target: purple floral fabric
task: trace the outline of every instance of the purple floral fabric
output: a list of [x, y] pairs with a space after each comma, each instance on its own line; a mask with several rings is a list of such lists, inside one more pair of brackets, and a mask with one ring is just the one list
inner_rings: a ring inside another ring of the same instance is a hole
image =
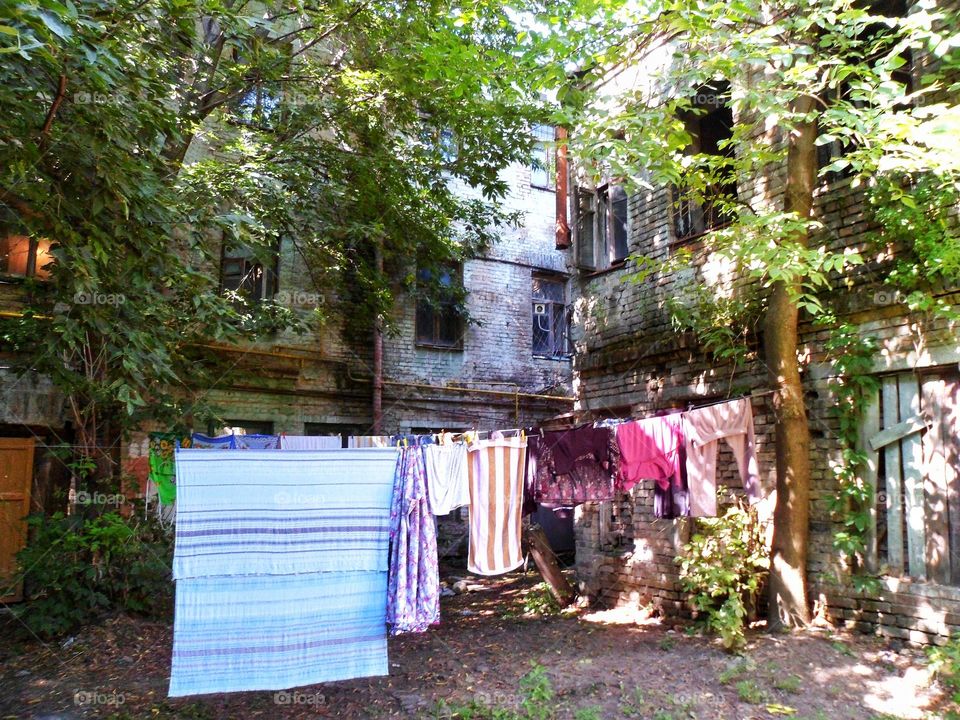
[[391, 524], [390, 535], [391, 544], [387, 604], [387, 620], [392, 635], [408, 632], [424, 632], [429, 626], [439, 622], [439, 583], [436, 524], [428, 502], [425, 465], [420, 447], [402, 448], [398, 456], [390, 520]]

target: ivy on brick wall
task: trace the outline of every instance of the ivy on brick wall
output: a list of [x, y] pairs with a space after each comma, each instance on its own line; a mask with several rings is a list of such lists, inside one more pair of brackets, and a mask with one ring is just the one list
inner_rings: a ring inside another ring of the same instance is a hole
[[895, 299], [904, 304], [913, 312], [923, 312], [955, 321], [960, 319], [960, 314], [944, 294], [960, 285], [960, 239], [957, 214], [960, 199], [956, 185], [947, 179], [927, 174], [922, 176], [898, 175], [881, 176], [867, 194], [872, 217], [881, 228], [870, 237], [879, 252], [896, 252], [896, 260], [885, 282], [896, 291]]
[[832, 326], [825, 348], [837, 372], [831, 383], [831, 389], [836, 399], [841, 460], [833, 467], [838, 490], [828, 500], [829, 510], [839, 523], [833, 539], [834, 546], [856, 572], [850, 577], [858, 590], [875, 584], [876, 579], [865, 574], [867, 541], [871, 526], [871, 509], [875, 488], [863, 480], [862, 468], [867, 460], [866, 454], [858, 445], [858, 438], [866, 406], [879, 387], [879, 382], [871, 372], [877, 347], [874, 337], [860, 335], [856, 326], [846, 323], [839, 323]]

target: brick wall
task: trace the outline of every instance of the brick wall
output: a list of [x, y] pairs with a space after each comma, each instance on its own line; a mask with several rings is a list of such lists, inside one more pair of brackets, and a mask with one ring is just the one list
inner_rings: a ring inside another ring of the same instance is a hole
[[[708, 359], [691, 336], [672, 327], [665, 303], [696, 283], [738, 297], [736, 277], [694, 241], [692, 266], [667, 274], [654, 274], [641, 284], [628, 280], [636, 268], [632, 263], [602, 273], [575, 273], [574, 362], [575, 412], [582, 421], [607, 416], [644, 416], [658, 409], [684, 407], [690, 403], [763, 390], [769, 386], [764, 367], [756, 356], [737, 368]], [[801, 350], [811, 432], [812, 489], [808, 574], [812, 596], [828, 620], [913, 642], [942, 642], [949, 632], [960, 629], [959, 589], [885, 576], [882, 590], [871, 596], [853, 591], [847, 568], [832, 546], [837, 524], [828, 509], [828, 500], [837, 493], [833, 469], [841, 459], [834, 399], [829, 389], [834, 373], [822, 346], [828, 334], [806, 322], [801, 329]], [[654, 603], [670, 614], [689, 615], [674, 559], [691, 532], [692, 520], [659, 520], [652, 517], [652, 487], [644, 482], [612, 503], [580, 506], [576, 520], [578, 576], [583, 590], [603, 605]], [[893, 302], [878, 281], [889, 260], [868, 257], [866, 264], [837, 284], [836, 307], [863, 335], [876, 337], [883, 352], [876, 359], [876, 373], [956, 364], [960, 359], [955, 330], [942, 321], [925, 321]], [[851, 188], [849, 182], [839, 181], [821, 190], [815, 211], [825, 227], [815, 241], [833, 249], [862, 249], [871, 227], [862, 189]], [[669, 192], [662, 189], [640, 192], [629, 200], [630, 251], [663, 261], [677, 245], [669, 218]], [[753, 397], [759, 466], [765, 493], [774, 487], [773, 411], [769, 396]], [[753, 205], [779, 202], [783, 184], [782, 168], [761, 182], [743, 185], [739, 190]], [[741, 487], [731, 456], [720, 454], [720, 483], [735, 489]], [[770, 501], [761, 505], [761, 516], [770, 517]]]

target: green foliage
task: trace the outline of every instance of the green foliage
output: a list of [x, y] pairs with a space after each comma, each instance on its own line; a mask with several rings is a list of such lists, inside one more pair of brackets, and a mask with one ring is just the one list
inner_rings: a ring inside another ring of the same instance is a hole
[[582, 708], [575, 711], [574, 716], [574, 720], [603, 720], [603, 717], [601, 708], [595, 707], [590, 707], [588, 708]]
[[[520, 712], [510, 708], [492, 707], [475, 701], [464, 705], [449, 705], [442, 701], [434, 708], [433, 717], [445, 720], [550, 720], [555, 717], [554, 690], [543, 666], [533, 661], [531, 670], [521, 678], [519, 685], [521, 698], [520, 705]], [[583, 720], [593, 717], [589, 709], [584, 711]]]
[[736, 683], [735, 689], [740, 700], [752, 704], [760, 704], [766, 700], [766, 694], [762, 688], [752, 679], [745, 679]]
[[744, 628], [769, 567], [763, 528], [758, 519], [756, 510], [738, 498], [720, 517], [699, 520], [696, 532], [677, 558], [681, 571], [681, 584], [686, 591], [693, 594], [692, 601], [697, 610], [705, 614], [705, 622], [708, 629], [719, 634], [725, 648], [733, 652], [741, 651], [745, 643]]
[[[828, 498], [828, 506], [833, 515], [840, 520], [841, 526], [834, 534], [834, 545], [844, 556], [856, 562], [861, 570], [871, 521], [871, 509], [875, 488], [862, 480], [862, 469], [867, 456], [858, 448], [859, 434], [865, 408], [872, 397], [876, 396], [879, 384], [873, 373], [873, 362], [877, 352], [876, 339], [861, 335], [855, 326], [844, 323], [833, 325], [824, 347], [837, 373], [829, 384], [837, 400], [838, 436], [841, 447], [841, 462], [833, 467], [837, 483], [837, 492]], [[856, 576], [858, 583], [870, 583], [870, 578], [861, 574]]]
[[541, 582], [529, 589], [525, 594], [523, 598], [523, 612], [539, 616], [552, 615], [559, 613], [561, 609], [558, 602], [546, 582]]
[[[377, 317], [388, 318], [397, 292], [414, 288], [417, 268], [430, 269], [474, 254], [517, 216], [501, 207], [506, 188], [500, 169], [530, 154], [529, 123], [545, 114], [531, 78], [539, 70], [520, 52], [514, 16], [496, 2], [463, 8], [445, 1], [427, 6], [387, 2], [306, 4], [79, 0], [71, 3], [29, 1], [12, 5], [0, 25], [0, 95], [0, 238], [12, 234], [52, 243], [48, 281], [24, 280], [24, 316], [0, 321], [0, 344], [17, 353], [18, 370], [44, 373], [66, 394], [84, 456], [109, 441], [105, 428], [124, 430], [151, 419], [170, 426], [189, 413], [200, 426], [217, 414], [201, 390], [233, 379], [236, 363], [197, 345], [262, 340], [304, 332], [338, 309], [351, 320], [350, 329], [364, 340]], [[223, 251], [246, 253], [269, 266], [277, 255], [302, 262], [301, 285], [279, 290], [324, 293], [324, 308], [314, 312], [243, 292], [221, 292], [219, 267]], [[473, 198], [456, 192], [458, 184], [476, 188]], [[419, 294], [438, 293], [439, 288], [423, 282]], [[382, 250], [383, 271], [377, 267], [375, 247]], [[449, 132], [453, 148], [436, 141]]]
[[172, 560], [172, 534], [153, 520], [126, 519], [115, 513], [108, 513], [89, 519], [58, 513], [51, 517], [31, 516], [28, 521], [31, 531], [30, 542], [16, 557], [25, 586], [25, 601], [13, 609], [18, 618], [32, 634], [45, 638], [61, 635], [95, 621], [107, 611], [122, 610], [153, 616], [165, 616], [170, 611], [173, 591], [169, 568]]
[[773, 686], [777, 689], [792, 694], [797, 694], [801, 690], [803, 681], [801, 677], [796, 675], [779, 675], [773, 679]]
[[960, 284], [960, 236], [955, 222], [949, 217], [960, 199], [957, 187], [927, 173], [919, 176], [887, 175], [880, 177], [868, 194], [872, 217], [882, 228], [872, 237], [879, 250], [896, 252], [896, 260], [886, 282], [896, 290], [906, 305], [913, 311], [933, 313], [954, 320], [960, 318], [960, 314], [938, 294]]
[[552, 685], [544, 667], [536, 663], [532, 663], [532, 669], [520, 679], [520, 689], [523, 699], [520, 704], [529, 720], [548, 720], [554, 716], [555, 708], [553, 707], [554, 691]]
[[[950, 700], [955, 705], [960, 705], [960, 633], [956, 634], [943, 646], [932, 646], [926, 649], [927, 655], [931, 669], [950, 694]], [[948, 710], [946, 717], [950, 720], [957, 720], [960, 716], [960, 712], [956, 708]]]

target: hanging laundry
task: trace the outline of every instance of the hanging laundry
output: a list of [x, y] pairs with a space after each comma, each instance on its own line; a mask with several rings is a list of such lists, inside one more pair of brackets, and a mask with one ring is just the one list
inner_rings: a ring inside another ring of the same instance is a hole
[[387, 571], [386, 556], [396, 449], [380, 449], [312, 451], [290, 454], [267, 451], [227, 452], [179, 450], [177, 454], [178, 512], [173, 568], [175, 579], [216, 575], [279, 574], [357, 570]]
[[468, 448], [468, 466], [470, 497], [468, 570], [481, 575], [498, 575], [512, 570], [524, 563], [521, 548], [521, 509], [526, 448], [526, 438], [518, 437], [498, 440], [485, 440], [472, 443]]
[[620, 449], [619, 483], [623, 490], [628, 490], [641, 480], [645, 479], [654, 480], [654, 516], [660, 518], [684, 517], [690, 515], [689, 496], [685, 474], [685, 443], [684, 426], [681, 414], [675, 413], [622, 423], [616, 429], [617, 442]]
[[433, 515], [446, 515], [457, 508], [469, 505], [470, 500], [467, 461], [467, 446], [463, 443], [452, 443], [443, 445], [430, 444], [422, 448], [425, 463], [429, 502]]
[[439, 580], [436, 525], [428, 503], [426, 475], [422, 451], [417, 447], [406, 447], [401, 450], [397, 459], [394, 484], [390, 534], [391, 546], [386, 618], [392, 635], [410, 632], [424, 632], [429, 626], [439, 622]]
[[280, 449], [285, 450], [308, 450], [339, 449], [343, 446], [341, 436], [337, 435], [321, 436], [303, 436], [287, 435], [285, 434], [280, 436]]
[[386, 600], [390, 513], [397, 452], [389, 448], [306, 452], [288, 454], [265, 451], [230, 452], [179, 450], [176, 457], [179, 508], [173, 567], [176, 591], [170, 696], [250, 690], [280, 690], [297, 686], [387, 673]]
[[213, 437], [194, 432], [191, 437], [191, 443], [190, 447], [196, 449], [236, 449], [235, 435], [232, 434], [223, 436]]
[[318, 683], [388, 674], [385, 604], [387, 585], [386, 572], [331, 572], [260, 576], [205, 577], [177, 580], [176, 589], [173, 648], [169, 697], [203, 694], [260, 690], [276, 691]]
[[173, 505], [176, 498], [175, 471], [175, 451], [179, 437], [176, 433], [153, 432], [149, 434], [148, 444], [149, 450], [148, 462], [149, 466], [149, 480], [156, 486], [158, 499], [161, 505]]
[[280, 436], [264, 434], [245, 434], [243, 435], [235, 435], [235, 445], [237, 449], [248, 450], [270, 450], [280, 449]]
[[619, 462], [619, 451], [613, 431], [608, 428], [583, 427], [570, 430], [544, 432], [528, 452], [528, 461], [535, 466], [532, 495], [538, 504], [553, 508], [568, 508], [584, 502], [602, 502], [612, 500], [615, 494], [615, 479]]
[[348, 439], [348, 448], [391, 447], [389, 436], [371, 436], [350, 436]]
[[759, 497], [759, 474], [755, 451], [754, 425], [750, 398], [741, 399], [692, 410], [683, 414], [686, 442], [687, 470], [690, 493], [691, 514], [696, 517], [714, 517], [717, 513], [716, 480], [716, 462], [719, 439], [725, 439], [733, 453], [747, 494], [752, 503]]

